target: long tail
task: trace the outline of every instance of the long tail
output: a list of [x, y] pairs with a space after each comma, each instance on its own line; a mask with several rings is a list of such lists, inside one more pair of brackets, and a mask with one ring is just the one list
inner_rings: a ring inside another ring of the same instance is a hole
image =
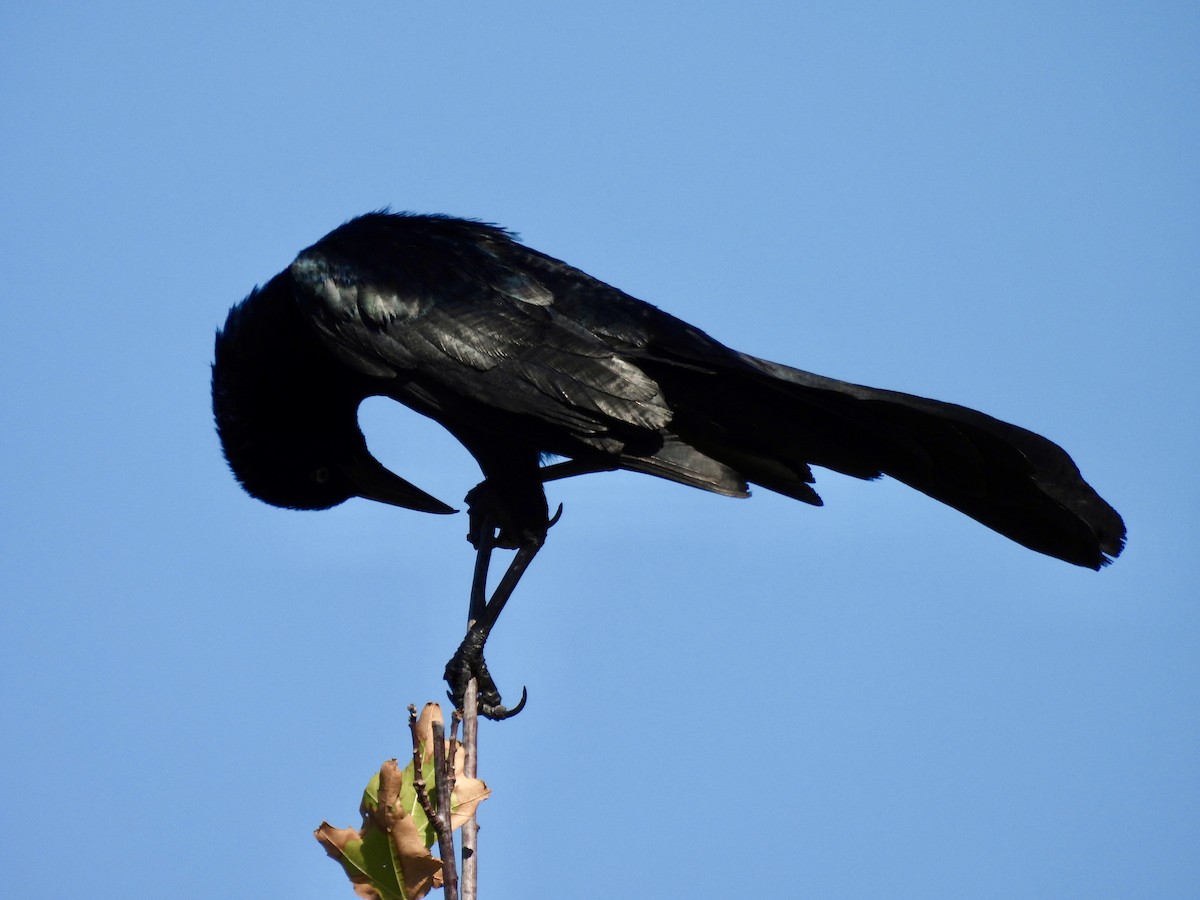
[[[657, 460], [677, 472], [653, 472], [731, 495], [743, 492], [747, 481], [809, 503], [820, 504], [809, 463], [868, 480], [886, 474], [968, 515], [1026, 547], [1080, 566], [1099, 569], [1122, 551], [1126, 527], [1118, 513], [1084, 481], [1070, 456], [1060, 447], [1037, 434], [961, 406], [826, 378], [739, 353], [744, 368], [712, 377], [693, 371], [660, 372], [676, 415], [671, 426], [681, 441], [669, 441]], [[697, 474], [680, 476], [681, 468]]]

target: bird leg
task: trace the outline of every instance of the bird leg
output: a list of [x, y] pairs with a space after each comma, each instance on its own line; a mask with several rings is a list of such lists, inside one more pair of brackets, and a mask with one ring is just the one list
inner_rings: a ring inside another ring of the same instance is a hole
[[473, 678], [477, 679], [479, 713], [487, 718], [501, 720], [517, 714], [525, 705], [527, 693], [523, 687], [520, 703], [510, 709], [503, 705], [498, 689], [487, 668], [483, 650], [491, 630], [526, 569], [542, 546], [543, 540], [528, 539], [520, 545], [490, 599], [486, 599], [486, 584], [491, 555], [497, 545], [497, 530], [494, 519], [485, 508], [477, 513], [473, 506], [470, 538], [478, 550], [470, 596], [469, 617], [467, 634], [446, 667], [444, 676], [451, 688], [450, 697], [456, 708], [461, 708], [467, 684]]

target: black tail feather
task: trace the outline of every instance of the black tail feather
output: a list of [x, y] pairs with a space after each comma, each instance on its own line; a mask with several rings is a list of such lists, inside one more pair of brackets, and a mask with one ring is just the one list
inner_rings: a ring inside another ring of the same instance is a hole
[[668, 390], [676, 415], [671, 427], [699, 452], [734, 469], [748, 481], [807, 502], [817, 502], [808, 463], [863, 479], [888, 475], [960, 511], [1026, 547], [1081, 566], [1099, 569], [1122, 551], [1126, 529], [1118, 513], [1085, 482], [1068, 454], [1054, 443], [1030, 431], [958, 405], [843, 382], [740, 354], [746, 368], [738, 373], [722, 371], [717, 378], [680, 370], [656, 373]]

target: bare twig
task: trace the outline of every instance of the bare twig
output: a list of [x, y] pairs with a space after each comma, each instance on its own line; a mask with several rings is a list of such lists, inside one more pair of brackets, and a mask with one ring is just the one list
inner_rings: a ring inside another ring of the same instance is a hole
[[[468, 683], [464, 696], [463, 721], [464, 777], [477, 778], [477, 750], [478, 728], [477, 699], [477, 681], [473, 677]], [[462, 871], [461, 876], [462, 900], [477, 900], [477, 845], [478, 823], [473, 813], [462, 827], [461, 841], [462, 847]]]
[[438, 829], [436, 812], [431, 801], [423, 775], [423, 761], [420, 746], [420, 741], [417, 729], [417, 718], [415, 705], [410, 704], [408, 708], [409, 714], [409, 725], [412, 736], [412, 747], [414, 771], [414, 786], [419, 802], [429, 821], [434, 824], [436, 832]]
[[456, 721], [452, 719], [452, 731], [450, 740], [446, 741], [444, 731], [444, 725], [439, 722], [432, 723], [435, 754], [440, 755], [443, 762], [445, 779], [438, 778], [438, 787], [439, 813], [448, 832], [452, 834], [451, 806], [453, 793], [456, 783], [456, 774], [453, 767], [453, 747], [454, 741], [453, 732], [456, 726]]
[[450, 784], [445, 752], [444, 728], [441, 722], [432, 722], [432, 732], [434, 776], [438, 802], [435, 810], [423, 774], [423, 762], [417, 726], [416, 706], [410, 704], [408, 708], [410, 730], [412, 734], [414, 773], [414, 788], [419, 802], [436, 834], [441, 855], [444, 893], [445, 900], [458, 900], [458, 879], [453, 842], [450, 808]]
[[458, 877], [455, 858], [451, 817], [451, 793], [453, 785], [453, 776], [452, 767], [447, 764], [445, 735], [443, 723], [435, 720], [432, 724], [433, 759], [438, 803], [438, 808], [435, 826], [443, 868], [443, 884], [445, 900], [458, 900]]

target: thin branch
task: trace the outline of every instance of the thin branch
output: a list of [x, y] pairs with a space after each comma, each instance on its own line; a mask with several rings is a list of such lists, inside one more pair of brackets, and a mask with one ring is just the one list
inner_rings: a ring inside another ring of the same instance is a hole
[[[464, 756], [463, 775], [467, 778], [477, 778], [477, 744], [478, 738], [477, 681], [473, 677], [468, 683], [465, 693], [462, 713], [463, 723], [463, 742]], [[463, 825], [461, 830], [462, 862], [461, 884], [462, 890], [462, 900], [477, 900], [477, 845], [478, 825], [476, 817], [473, 813]]]
[[458, 889], [458, 878], [453, 840], [451, 816], [451, 793], [453, 785], [453, 776], [452, 767], [447, 765], [445, 736], [443, 722], [433, 721], [432, 727], [433, 757], [438, 804], [438, 811], [435, 825], [443, 869], [443, 884], [445, 900], [459, 900]]
[[[456, 775], [453, 764], [454, 758], [454, 733], [457, 727], [457, 717], [452, 717], [451, 735], [448, 742], [445, 738], [443, 724], [439, 722], [432, 723], [434, 739], [435, 754], [440, 752], [445, 768], [445, 783], [444, 788], [440, 778], [438, 784], [439, 812], [448, 831], [452, 837], [452, 797], [456, 784]], [[445, 797], [445, 805], [440, 804], [444, 793]]]
[[420, 804], [428, 820], [434, 825], [435, 833], [438, 829], [437, 815], [430, 798], [423, 774], [423, 761], [420, 746], [420, 741], [417, 730], [417, 717], [415, 705], [411, 704], [408, 706], [409, 716], [409, 725], [412, 736], [412, 747], [414, 771], [414, 787]]
[[439, 809], [434, 809], [423, 774], [423, 761], [417, 726], [416, 708], [411, 703], [408, 707], [409, 715], [409, 725], [412, 736], [414, 772], [414, 788], [419, 802], [436, 834], [441, 854], [444, 894], [445, 900], [458, 900], [458, 878], [454, 854], [445, 750], [444, 729], [441, 722], [432, 722], [434, 776]]

